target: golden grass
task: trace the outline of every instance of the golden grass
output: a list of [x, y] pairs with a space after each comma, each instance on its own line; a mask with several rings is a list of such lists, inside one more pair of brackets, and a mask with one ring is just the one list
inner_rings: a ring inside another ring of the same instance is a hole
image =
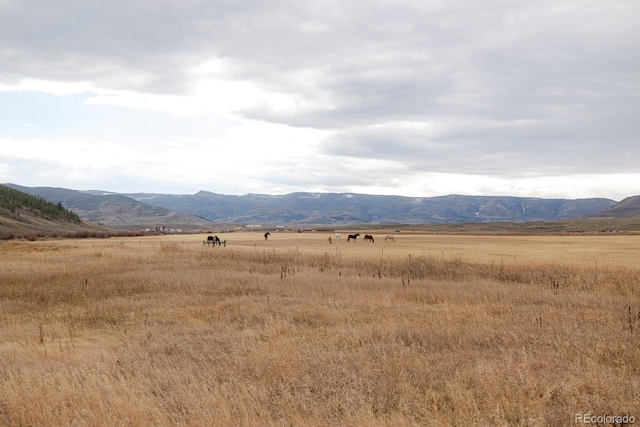
[[226, 248], [202, 245], [203, 236], [187, 236], [69, 241], [0, 243], [0, 424], [5, 425], [489, 425], [571, 425], [576, 413], [640, 416], [640, 271], [636, 265], [640, 236], [526, 237], [403, 235], [394, 243], [384, 243], [384, 234], [373, 243], [336, 241], [329, 246], [326, 233], [273, 233], [269, 241], [254, 233], [232, 233], [219, 236], [228, 241]]

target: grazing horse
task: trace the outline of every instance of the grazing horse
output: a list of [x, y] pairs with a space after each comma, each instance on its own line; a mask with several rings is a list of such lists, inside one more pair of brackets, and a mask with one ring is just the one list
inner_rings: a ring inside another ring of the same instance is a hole
[[207, 245], [211, 244], [216, 245], [221, 245], [221, 242], [218, 236], [208, 236], [206, 241]]
[[354, 234], [348, 235], [348, 239], [347, 240], [348, 242], [351, 241], [352, 238], [355, 243], [357, 237], [361, 234], [358, 233]]
[[336, 239], [341, 239], [341, 233], [335, 233], [334, 235]]
[[265, 242], [267, 240], [268, 240], [269, 235], [270, 237], [270, 232], [266, 232], [264, 235]]
[[395, 237], [392, 235], [387, 235], [385, 238], [385, 242], [389, 240], [392, 240], [390, 241], [395, 242]]
[[332, 244], [332, 236], [329, 236], [328, 239], [329, 244]]
[[374, 243], [374, 239], [372, 235], [365, 235], [364, 237], [364, 241], [372, 241], [370, 242]]

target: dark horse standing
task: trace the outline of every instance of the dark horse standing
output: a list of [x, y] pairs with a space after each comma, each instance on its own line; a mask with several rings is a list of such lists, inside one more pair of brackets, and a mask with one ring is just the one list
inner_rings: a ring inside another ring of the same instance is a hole
[[348, 240], [347, 238], [348, 243], [351, 239], [353, 239], [355, 243], [356, 239], [356, 238], [361, 234], [357, 233], [355, 234], [348, 235]]
[[265, 242], [267, 239], [268, 241], [268, 238], [270, 235], [269, 231], [268, 233], [267, 231], [264, 235]]

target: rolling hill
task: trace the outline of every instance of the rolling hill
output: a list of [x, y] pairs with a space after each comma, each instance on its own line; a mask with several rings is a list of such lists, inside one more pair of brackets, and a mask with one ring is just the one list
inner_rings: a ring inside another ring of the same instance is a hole
[[214, 225], [209, 221], [188, 213], [173, 211], [162, 207], [149, 205], [138, 201], [124, 195], [104, 192], [84, 192], [70, 189], [46, 187], [24, 187], [13, 184], [5, 184], [9, 187], [41, 198], [54, 203], [59, 203], [71, 210], [84, 220], [113, 229], [134, 230], [154, 229], [159, 226], [168, 229], [178, 229], [186, 231], [211, 229]]
[[640, 195], [628, 197], [624, 199], [618, 203], [592, 216], [603, 218], [627, 218], [640, 216]]
[[69, 233], [89, 231], [103, 231], [103, 228], [91, 223], [84, 221], [76, 214], [62, 205], [49, 202], [40, 197], [34, 196], [0, 184], [0, 231], [4, 238], [18, 233]]

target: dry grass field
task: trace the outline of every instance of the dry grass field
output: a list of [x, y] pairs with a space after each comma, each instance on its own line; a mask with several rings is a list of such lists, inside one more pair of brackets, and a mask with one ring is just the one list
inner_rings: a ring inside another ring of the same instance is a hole
[[203, 235], [0, 243], [0, 426], [123, 425], [267, 426], [271, 425], [438, 426], [575, 426], [575, 414], [634, 416], [640, 423], [640, 236], [496, 236], [396, 234], [396, 242], [384, 242], [384, 233], [373, 233], [376, 243], [346, 242], [346, 233], [329, 245], [327, 233], [273, 233], [266, 242], [260, 233], [219, 233], [227, 247], [206, 246]]

